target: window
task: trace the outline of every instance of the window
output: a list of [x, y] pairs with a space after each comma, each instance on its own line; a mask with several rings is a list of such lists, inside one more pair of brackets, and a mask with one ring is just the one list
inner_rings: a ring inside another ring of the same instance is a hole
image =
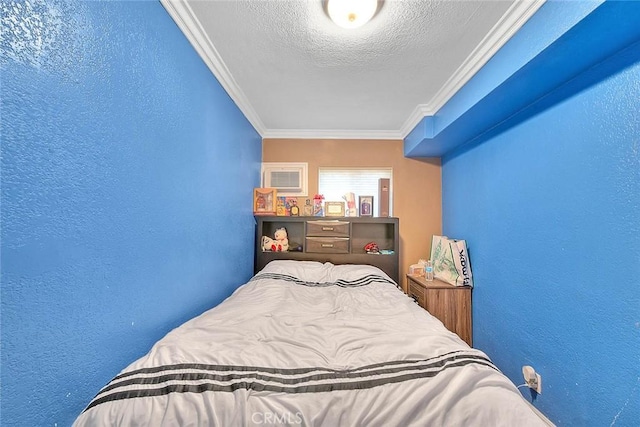
[[379, 178], [388, 178], [390, 181], [389, 208], [391, 217], [393, 212], [392, 201], [393, 184], [392, 175], [392, 168], [331, 168], [319, 167], [318, 192], [324, 196], [326, 201], [344, 201], [342, 197], [345, 193], [352, 192], [356, 195], [356, 204], [359, 196], [374, 196], [374, 208], [373, 212], [374, 216], [379, 216], [378, 196], [379, 192]]

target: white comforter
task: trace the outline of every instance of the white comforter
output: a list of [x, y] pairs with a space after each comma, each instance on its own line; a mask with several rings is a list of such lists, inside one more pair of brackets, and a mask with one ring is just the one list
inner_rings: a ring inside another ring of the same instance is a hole
[[312, 262], [274, 261], [220, 305], [189, 321], [156, 343], [148, 354], [129, 366], [103, 388], [73, 425], [172, 426], [271, 426], [275, 425], [338, 426], [514, 426], [544, 425], [528, 406], [512, 383], [496, 369], [484, 353], [471, 348], [401, 292], [383, 272], [372, 266], [337, 266]]

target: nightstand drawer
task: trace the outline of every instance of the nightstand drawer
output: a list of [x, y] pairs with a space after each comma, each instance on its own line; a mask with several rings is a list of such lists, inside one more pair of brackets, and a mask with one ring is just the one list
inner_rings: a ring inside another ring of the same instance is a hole
[[349, 237], [349, 222], [334, 220], [324, 220], [322, 221], [308, 221], [306, 233], [307, 236], [316, 236], [321, 237], [325, 236], [330, 237]]
[[408, 295], [416, 301], [421, 307], [425, 308], [425, 295], [426, 297], [425, 289], [421, 286], [411, 281], [409, 281]]
[[349, 238], [344, 238], [306, 237], [306, 252], [311, 253], [334, 253], [345, 254], [349, 253]]

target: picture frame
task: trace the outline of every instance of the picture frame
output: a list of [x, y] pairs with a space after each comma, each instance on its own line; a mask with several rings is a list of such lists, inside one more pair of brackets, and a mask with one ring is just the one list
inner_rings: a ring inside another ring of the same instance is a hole
[[277, 188], [254, 188], [253, 195], [253, 209], [254, 215], [276, 215], [277, 197]]
[[303, 207], [303, 211], [302, 216], [309, 217], [313, 216], [313, 207], [311, 203], [311, 199], [309, 199], [307, 198]]
[[374, 200], [374, 196], [359, 196], [359, 217], [372, 217], [373, 215]]
[[330, 201], [324, 203], [324, 216], [331, 217], [345, 217], [345, 206], [344, 202], [328, 202]]
[[288, 216], [288, 213], [286, 207], [286, 197], [284, 196], [277, 196], [276, 201], [277, 199], [276, 206], [276, 215], [279, 216]]
[[286, 197], [286, 207], [287, 215], [290, 216], [300, 216], [300, 212], [299, 201], [297, 197]]

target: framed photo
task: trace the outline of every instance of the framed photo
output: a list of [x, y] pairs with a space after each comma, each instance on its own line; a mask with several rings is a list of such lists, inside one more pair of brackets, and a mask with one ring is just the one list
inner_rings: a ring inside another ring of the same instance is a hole
[[276, 215], [277, 193], [277, 188], [254, 188], [253, 199], [253, 207], [254, 215]]
[[287, 215], [290, 216], [300, 216], [300, 211], [299, 202], [297, 197], [286, 197], [286, 207]]
[[276, 200], [276, 215], [279, 216], [288, 216], [288, 214], [286, 210], [286, 197], [284, 196], [277, 196]]
[[359, 196], [359, 216], [364, 217], [373, 217], [373, 196]]
[[345, 207], [344, 202], [325, 202], [324, 211], [324, 216], [343, 217], [345, 216]]

